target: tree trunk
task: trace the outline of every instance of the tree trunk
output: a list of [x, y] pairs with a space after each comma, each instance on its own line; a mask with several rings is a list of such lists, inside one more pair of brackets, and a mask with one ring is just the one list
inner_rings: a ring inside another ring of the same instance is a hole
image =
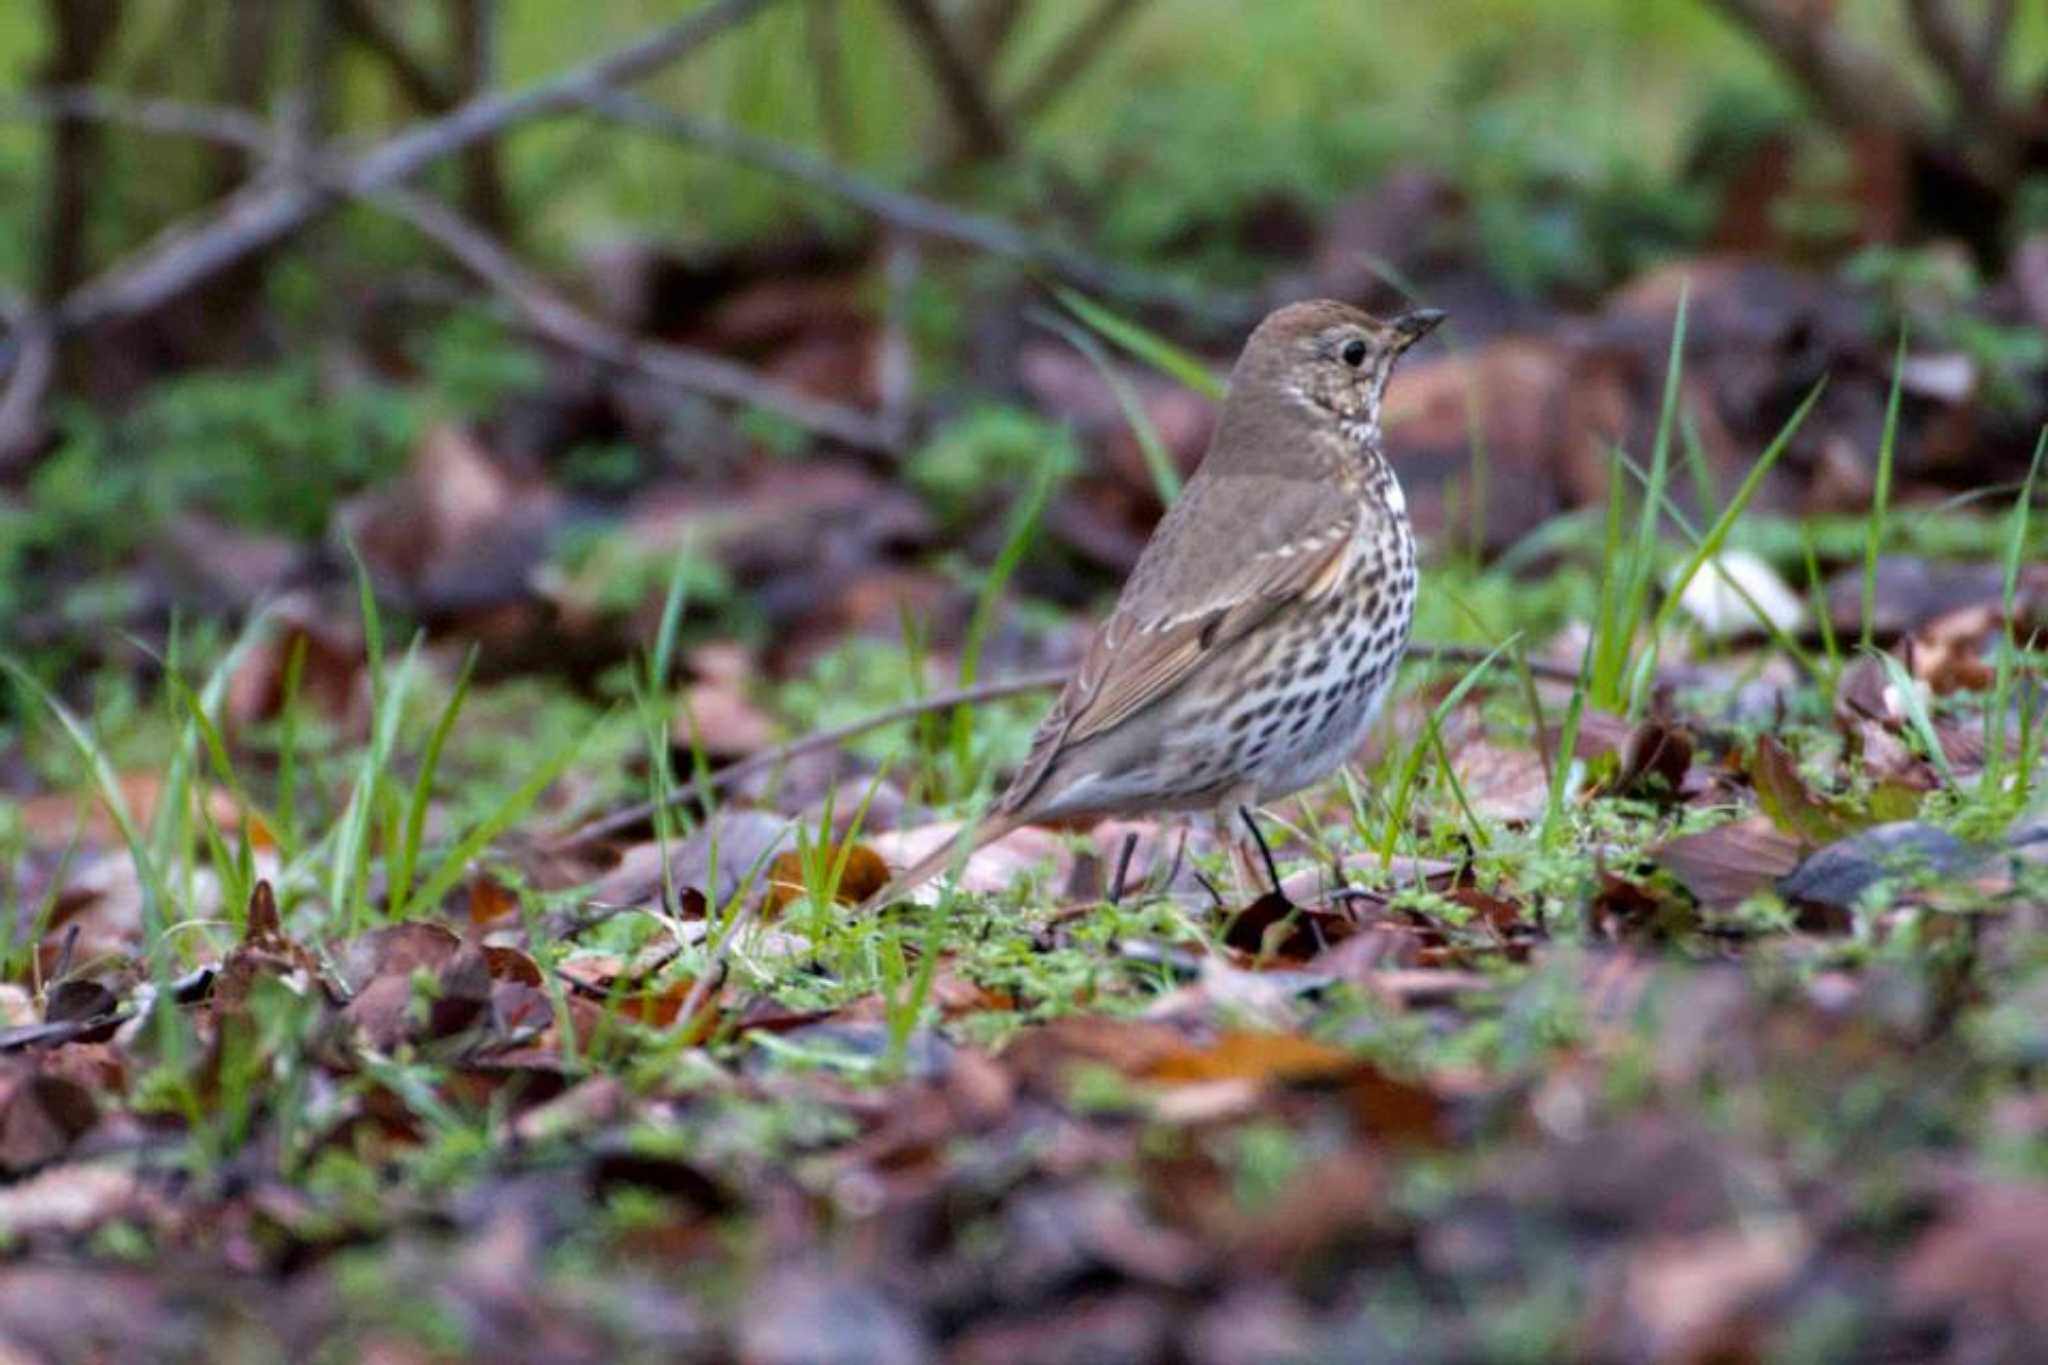
[[[59, 117], [51, 125], [43, 220], [43, 239], [37, 295], [43, 303], [54, 303], [85, 277], [90, 264], [86, 233], [94, 184], [98, 181], [101, 128], [93, 121]], [[52, 44], [40, 80], [46, 88], [91, 84], [110, 47], [121, 18], [122, 0], [45, 0]]]

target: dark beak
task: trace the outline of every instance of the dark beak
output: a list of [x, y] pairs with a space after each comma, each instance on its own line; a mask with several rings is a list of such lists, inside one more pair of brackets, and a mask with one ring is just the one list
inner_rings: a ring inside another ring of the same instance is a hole
[[1432, 332], [1448, 315], [1442, 310], [1425, 308], [1414, 310], [1392, 319], [1392, 329], [1402, 338], [1404, 346], [1411, 346]]

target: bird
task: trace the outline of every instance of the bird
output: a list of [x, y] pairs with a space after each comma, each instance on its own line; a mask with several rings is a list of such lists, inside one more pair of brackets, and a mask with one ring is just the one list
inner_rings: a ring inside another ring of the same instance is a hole
[[1254, 328], [1231, 372], [1216, 429], [1201, 462], [1157, 526], [1071, 677], [1037, 727], [1027, 758], [977, 828], [900, 873], [863, 903], [869, 909], [893, 903], [967, 853], [1028, 824], [1179, 811], [1210, 811], [1225, 829], [1233, 815], [1303, 789], [1334, 773], [1357, 747], [1384, 701], [1407, 646], [1418, 588], [1417, 548], [1403, 491], [1384, 450], [1380, 418], [1388, 380], [1399, 358], [1443, 321], [1442, 311], [1422, 308], [1382, 320], [1341, 301], [1316, 300], [1281, 306]]

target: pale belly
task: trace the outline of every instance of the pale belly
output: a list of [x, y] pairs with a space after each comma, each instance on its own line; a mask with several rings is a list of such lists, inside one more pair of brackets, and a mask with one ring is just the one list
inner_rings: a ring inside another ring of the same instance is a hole
[[1315, 647], [1277, 650], [1264, 685], [1246, 688], [1241, 696], [1164, 740], [1166, 747], [1209, 756], [1212, 771], [1255, 789], [1259, 801], [1275, 800], [1323, 780], [1344, 764], [1367, 735], [1393, 681], [1408, 639], [1409, 611], [1389, 608], [1379, 620], [1364, 612], [1334, 615], [1315, 640]]
[[1308, 787], [1337, 771], [1361, 744], [1381, 707], [1407, 645], [1417, 585], [1412, 542], [1399, 526], [1391, 540], [1369, 548], [1352, 571], [1360, 577], [1322, 599], [1317, 614], [1287, 620], [1288, 629], [1254, 631], [1204, 668], [1209, 679], [1234, 679], [1231, 691], [1220, 695], [1212, 685], [1161, 707], [1149, 720], [1105, 736], [1076, 767], [1059, 798], [1041, 807], [1040, 814], [1203, 808], [1224, 801], [1272, 801]]
[[1291, 735], [1276, 741], [1272, 750], [1263, 758], [1249, 765], [1261, 802], [1274, 800], [1318, 783], [1340, 769], [1366, 738], [1390, 688], [1394, 670], [1390, 665], [1378, 679], [1359, 690], [1355, 701], [1347, 702], [1326, 717], [1306, 727], [1299, 737]]

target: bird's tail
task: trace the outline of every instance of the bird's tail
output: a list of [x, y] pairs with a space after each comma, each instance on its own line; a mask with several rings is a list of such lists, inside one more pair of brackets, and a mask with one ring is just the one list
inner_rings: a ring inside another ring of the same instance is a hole
[[963, 862], [975, 852], [1029, 823], [1029, 819], [1014, 813], [991, 814], [977, 825], [964, 845], [958, 836], [949, 839], [933, 852], [902, 872], [864, 901], [860, 908], [861, 913], [873, 912], [897, 900], [957, 862]]

